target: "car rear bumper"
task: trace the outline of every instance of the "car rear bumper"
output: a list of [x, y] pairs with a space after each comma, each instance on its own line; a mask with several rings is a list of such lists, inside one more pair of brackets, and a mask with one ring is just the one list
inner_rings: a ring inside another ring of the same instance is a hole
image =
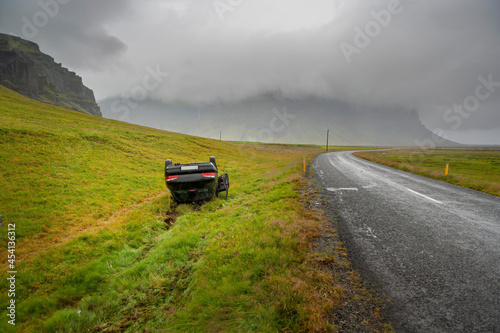
[[217, 177], [213, 178], [207, 178], [203, 177], [199, 174], [189, 174], [187, 175], [181, 175], [175, 180], [167, 182], [167, 187], [170, 191], [175, 201], [182, 203], [187, 202], [206, 201], [211, 199], [215, 196], [215, 192], [217, 187]]

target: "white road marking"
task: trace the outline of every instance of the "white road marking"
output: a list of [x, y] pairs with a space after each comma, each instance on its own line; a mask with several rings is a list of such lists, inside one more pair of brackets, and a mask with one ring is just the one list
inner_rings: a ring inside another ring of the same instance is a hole
[[406, 189], [409, 191], [413, 193], [423, 197], [427, 199], [437, 203], [441, 204], [443, 203], [439, 201], [425, 195], [410, 189]]
[[326, 188], [326, 190], [333, 192], [342, 191], [358, 191], [358, 188]]
[[377, 237], [373, 232], [371, 228], [365, 225], [366, 227], [368, 236], [370, 236], [374, 238], [378, 238]]

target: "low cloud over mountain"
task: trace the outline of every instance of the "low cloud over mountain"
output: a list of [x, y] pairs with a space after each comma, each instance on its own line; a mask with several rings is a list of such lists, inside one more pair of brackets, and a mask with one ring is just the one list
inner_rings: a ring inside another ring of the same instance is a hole
[[[278, 91], [284, 98], [296, 100], [315, 98], [344, 103], [351, 106], [346, 112], [355, 109], [368, 113], [383, 111], [377, 118], [391, 119], [415, 110], [426, 127], [431, 131], [447, 133], [450, 138], [464, 142], [474, 142], [481, 131], [483, 143], [500, 143], [500, 20], [500, 4], [493, 0], [474, 2], [463, 0], [424, 1], [396, 0], [383, 1], [319, 0], [307, 1], [265, 0], [239, 1], [220, 0], [116, 1], [47, 0], [54, 15], [37, 3], [2, 2], [0, 30], [21, 35], [29, 21], [38, 31], [33, 37], [47, 53], [79, 72], [89, 86], [93, 88], [99, 100], [138, 92], [151, 68], [168, 74], [158, 86], [147, 91], [147, 98], [162, 103], [187, 103], [200, 106], [218, 103], [237, 103]], [[491, 82], [490, 87], [478, 88], [484, 80]]]

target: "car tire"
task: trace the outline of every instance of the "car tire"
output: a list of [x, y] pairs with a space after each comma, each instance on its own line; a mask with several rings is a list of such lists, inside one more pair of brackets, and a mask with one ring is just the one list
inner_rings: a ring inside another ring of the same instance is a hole
[[210, 161], [215, 167], [216, 169], [217, 167], [216, 161], [214, 156], [212, 156], [210, 157]]
[[164, 169], [165, 173], [165, 178], [167, 175], [167, 167], [172, 164], [172, 160], [171, 159], [167, 159], [165, 162], [165, 171]]

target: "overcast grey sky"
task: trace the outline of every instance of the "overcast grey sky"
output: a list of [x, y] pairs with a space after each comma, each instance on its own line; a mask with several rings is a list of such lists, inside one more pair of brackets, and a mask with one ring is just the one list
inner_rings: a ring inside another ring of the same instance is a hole
[[[431, 130], [443, 129], [450, 139], [471, 143], [500, 143], [500, 1], [496, 0], [301, 0], [60, 0], [12, 1], [0, 0], [0, 31], [20, 36], [38, 43], [43, 51], [80, 75], [99, 100], [133, 91], [134, 87], [147, 85], [149, 97], [163, 101], [184, 100], [201, 104], [217, 100], [236, 101], [270, 91], [279, 91], [289, 97], [318, 96], [366, 107], [389, 107], [405, 111], [416, 109], [425, 125]], [[158, 85], [150, 78], [156, 73]]]

